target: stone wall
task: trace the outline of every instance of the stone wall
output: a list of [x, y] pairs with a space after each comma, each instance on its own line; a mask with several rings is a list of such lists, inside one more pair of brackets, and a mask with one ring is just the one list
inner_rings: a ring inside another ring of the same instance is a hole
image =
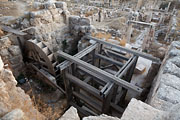
[[41, 41], [44, 41], [51, 50], [55, 52], [56, 51], [61, 48], [62, 42], [65, 38], [64, 37], [69, 31], [67, 23], [68, 23], [67, 19], [68, 21], [69, 12], [68, 12], [66, 3], [62, 2], [46, 2], [42, 3], [36, 2], [34, 4], [34, 9], [37, 9], [34, 11], [32, 11], [27, 14], [23, 19], [21, 28], [34, 27], [30, 34], [32, 34], [34, 37], [35, 38]]
[[147, 103], [156, 108], [160, 110], [166, 111], [169, 110], [170, 107], [179, 103], [180, 103], [180, 42], [178, 41], [174, 41], [170, 46], [165, 58], [162, 64], [158, 75], [156, 79], [154, 80], [152, 88], [148, 98]]
[[24, 65], [23, 60], [22, 54], [20, 49], [19, 45], [18, 45], [13, 42], [14, 41], [8, 38], [10, 37], [5, 37], [1, 39], [0, 40], [0, 55], [2, 58], [3, 62], [7, 65], [9, 65], [9, 68], [11, 68], [15, 77], [18, 77], [19, 75], [23, 70]]
[[15, 86], [18, 84], [9, 68], [6, 68], [6, 67], [2, 61], [1, 56], [0, 59], [0, 119], [5, 120], [43, 120], [44, 118], [33, 106], [32, 102], [29, 96], [25, 94], [25, 92], [20, 88]]

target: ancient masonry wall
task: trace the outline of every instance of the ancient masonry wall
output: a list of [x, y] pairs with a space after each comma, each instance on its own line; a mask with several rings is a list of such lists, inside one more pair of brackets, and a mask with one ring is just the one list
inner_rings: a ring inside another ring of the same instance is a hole
[[20, 88], [15, 86], [18, 84], [9, 68], [6, 68], [6, 67], [2, 61], [1, 56], [0, 59], [0, 119], [5, 120], [43, 120], [44, 118], [44, 116], [39, 113], [33, 106], [32, 102], [29, 96], [25, 94], [25, 92]]
[[170, 45], [169, 50], [163, 62], [156, 80], [154, 80], [152, 88], [148, 98], [147, 103], [156, 108], [160, 110], [166, 111], [174, 105], [180, 103], [180, 43], [179, 41], [175, 41]]
[[18, 77], [19, 75], [23, 70], [24, 65], [23, 60], [22, 54], [20, 49], [19, 45], [18, 45], [13, 41], [8, 38], [10, 37], [5, 37], [1, 39], [0, 40], [0, 56], [1, 56], [3, 61], [5, 65], [8, 65], [11, 70], [12, 70], [14, 75], [16, 76], [14, 77]]
[[21, 28], [24, 29], [29, 27], [33, 27], [32, 29], [28, 31], [30, 35], [31, 35], [33, 39], [35, 38], [41, 41], [44, 41], [51, 50], [55, 52], [56, 51], [61, 48], [62, 42], [65, 38], [66, 40], [66, 33], [67, 35], [69, 31], [68, 26], [68, 17], [70, 13], [68, 12], [67, 8], [67, 4], [64, 2], [44, 2], [46, 3], [35, 2], [34, 5], [34, 9], [36, 10], [27, 13], [23, 18], [20, 23], [21, 23]]

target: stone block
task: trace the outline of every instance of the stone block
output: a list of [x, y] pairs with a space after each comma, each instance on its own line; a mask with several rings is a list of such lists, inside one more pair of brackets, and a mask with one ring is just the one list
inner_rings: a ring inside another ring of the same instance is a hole
[[158, 98], [171, 103], [174, 104], [180, 103], [180, 91], [175, 88], [174, 88], [163, 83], [160, 83], [160, 85], [157, 91], [156, 96]]
[[154, 95], [152, 99], [151, 97], [151, 102], [148, 103], [148, 104], [157, 109], [164, 111], [168, 111], [169, 109], [170, 107], [171, 109], [171, 106], [175, 105], [167, 101], [157, 98], [156, 94], [155, 97]]
[[87, 18], [80, 18], [79, 21], [79, 25], [84, 26], [85, 25], [90, 26], [90, 20]]
[[70, 107], [59, 120], [80, 120], [79, 115], [78, 117], [77, 109], [73, 107]]
[[11, 44], [11, 42], [8, 37], [3, 37], [5, 38], [0, 39], [0, 49], [9, 47]]
[[4, 64], [1, 58], [1, 55], [0, 57], [0, 72], [3, 70]]
[[162, 74], [161, 79], [160, 77], [160, 82], [164, 83], [166, 85], [174, 88], [178, 90], [180, 90], [180, 78], [174, 75], [173, 75], [166, 73], [167, 74]]
[[20, 46], [18, 46], [13, 45], [9, 47], [8, 50], [13, 56], [16, 56], [21, 55], [21, 51], [19, 47]]
[[55, 1], [56, 8], [61, 8], [63, 10], [67, 10], [67, 4], [65, 2], [57, 1], [56, 3]]
[[1, 120], [23, 120], [24, 118], [23, 119], [24, 115], [23, 111], [19, 109], [16, 109], [12, 111], [6, 114], [6, 115], [1, 118]]
[[176, 56], [174, 57], [169, 59], [169, 61], [173, 63], [178, 67], [180, 68], [180, 56]]
[[83, 120], [121, 120], [119, 118], [110, 116], [103, 114], [99, 116], [94, 116], [84, 117]]
[[164, 112], [161, 111], [156, 109], [151, 106], [140, 101], [133, 98], [126, 109], [121, 118], [121, 120], [163, 120], [163, 119], [164, 115], [163, 117]]
[[43, 8], [43, 4], [39, 2], [34, 2], [33, 4], [33, 8], [37, 10], [42, 9]]
[[174, 75], [178, 77], [180, 77], [180, 68], [176, 66], [176, 65], [169, 61], [168, 60], [164, 66], [163, 70], [163, 74], [168, 73]]
[[54, 3], [55, 2], [52, 2], [48, 1], [48, 2], [43, 3], [43, 8], [46, 9], [55, 9], [56, 7]]

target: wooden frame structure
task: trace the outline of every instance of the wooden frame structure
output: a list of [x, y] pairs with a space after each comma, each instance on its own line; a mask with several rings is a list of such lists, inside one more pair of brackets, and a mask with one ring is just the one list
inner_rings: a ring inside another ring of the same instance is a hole
[[[110, 43], [105, 41], [94, 38], [90, 36], [86, 36], [85, 39], [90, 39], [96, 41], [96, 43], [91, 45], [85, 49], [73, 56], [70, 55], [61, 51], [58, 52], [58, 55], [66, 59], [67, 60], [57, 66], [60, 70], [63, 77], [67, 99], [68, 105], [72, 105], [72, 106], [76, 107], [82, 116], [95, 115], [101, 114], [103, 113], [113, 115], [114, 112], [121, 113], [125, 110], [121, 106], [125, 101], [126, 96], [128, 91], [131, 91], [139, 96], [140, 96], [143, 90], [135, 85], [131, 84], [131, 80], [137, 61], [139, 56], [152, 60], [152, 61], [160, 63], [159, 59], [153, 57], [149, 55], [133, 50], [129, 49], [116, 45]], [[127, 53], [130, 57], [126, 57]]]

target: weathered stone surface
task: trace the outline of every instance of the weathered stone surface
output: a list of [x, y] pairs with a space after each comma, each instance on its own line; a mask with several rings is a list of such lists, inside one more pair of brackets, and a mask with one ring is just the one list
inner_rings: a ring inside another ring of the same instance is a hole
[[9, 37], [5, 37], [1, 39], [0, 40], [0, 49], [5, 48], [11, 45], [11, 41], [7, 38]]
[[80, 120], [80, 119], [77, 112], [76, 108], [72, 107], [68, 109], [65, 113], [59, 120]]
[[169, 57], [180, 56], [180, 50], [175, 48], [172, 48], [169, 52]]
[[178, 90], [180, 90], [180, 80], [177, 76], [167, 73], [165, 75], [164, 73], [161, 77], [160, 81], [165, 84], [165, 85], [170, 86]]
[[16, 109], [8, 113], [4, 116], [0, 119], [2, 120], [24, 120], [24, 115], [23, 111], [19, 109]]
[[180, 120], [180, 104], [176, 105], [174, 105], [170, 110], [168, 116], [167, 114], [166, 120]]
[[170, 58], [169, 61], [176, 65], [176, 66], [180, 68], [180, 56], [175, 56], [177, 57]]
[[103, 114], [99, 116], [94, 116], [84, 117], [83, 120], [121, 120], [119, 118], [105, 115], [106, 114]]
[[[25, 94], [25, 92], [20, 88], [16, 87], [17, 83], [17, 82], [14, 77], [12, 73], [9, 69], [2, 68], [1, 72], [0, 73], [0, 117], [1, 117], [15, 109], [21, 109], [24, 113], [24, 117], [25, 115], [26, 120], [34, 120], [38, 119], [42, 120], [45, 119], [43, 115], [42, 115], [35, 109], [29, 96]], [[13, 120], [17, 120], [10, 115], [13, 115], [17, 118], [18, 117], [22, 116], [16, 113], [15, 116], [13, 111], [13, 114], [12, 113], [8, 114], [8, 118], [6, 115], [5, 119], [6, 118]]]
[[16, 46], [12, 45], [13, 46], [10, 46], [8, 50], [9, 50], [10, 53], [14, 56], [21, 55], [21, 51], [19, 47], [20, 46]]
[[3, 70], [4, 64], [0, 56], [0, 72]]
[[180, 77], [180, 68], [176, 66], [176, 65], [169, 61], [167, 61], [164, 67], [163, 71], [164, 75], [165, 73], [169, 73], [178, 77]]
[[165, 113], [152, 107], [151, 106], [144, 103], [135, 99], [132, 99], [122, 116], [121, 120], [163, 120], [164, 116], [163, 114]]
[[153, 82], [152, 89], [149, 95], [149, 99], [147, 100], [150, 105], [160, 110], [167, 111], [174, 105], [176, 105], [180, 103], [180, 64], [180, 49], [179, 51], [180, 46], [180, 42], [176, 41], [171, 44], [168, 52], [162, 65], [156, 80]]
[[157, 96], [155, 97], [159, 97], [158, 98], [169, 102], [175, 104], [180, 103], [180, 91], [170, 86], [166, 85], [162, 83], [161, 83], [157, 92]]
[[63, 10], [67, 10], [67, 4], [65, 2], [57, 1], [59, 2], [55, 2], [56, 8], [61, 8]]
[[44, 9], [55, 9], [56, 7], [54, 3], [54, 2], [49, 1], [44, 3], [43, 2]]

